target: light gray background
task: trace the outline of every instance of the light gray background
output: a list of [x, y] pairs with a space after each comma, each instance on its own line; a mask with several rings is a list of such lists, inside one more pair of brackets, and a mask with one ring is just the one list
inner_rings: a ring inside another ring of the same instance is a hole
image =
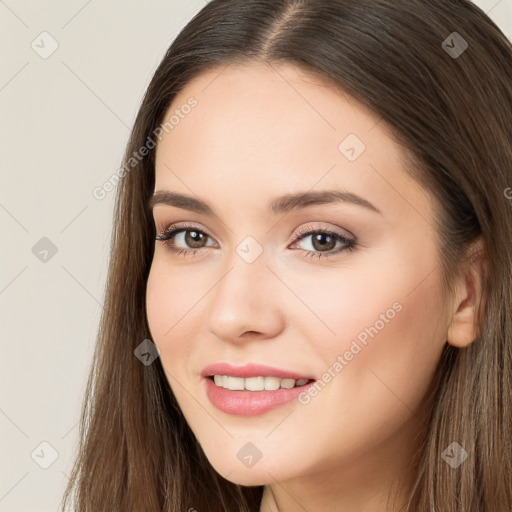
[[[0, 44], [3, 52], [0, 73], [0, 151], [1, 159], [0, 226], [2, 240], [0, 280], [2, 379], [0, 398], [0, 512], [56, 511], [68, 477], [78, 438], [77, 424], [102, 305], [107, 266], [114, 195], [112, 191], [102, 201], [94, 198], [92, 192], [118, 170], [132, 123], [152, 73], [179, 30], [205, 5], [205, 0], [131, 1], [88, 0], [55, 2], [0, 0]], [[479, 4], [512, 40], [512, 0], [477, 0]], [[44, 263], [31, 250], [45, 236], [58, 248], [54, 257], [49, 252]], [[47, 59], [40, 56], [51, 49], [50, 37], [39, 35], [46, 30], [59, 46]]]

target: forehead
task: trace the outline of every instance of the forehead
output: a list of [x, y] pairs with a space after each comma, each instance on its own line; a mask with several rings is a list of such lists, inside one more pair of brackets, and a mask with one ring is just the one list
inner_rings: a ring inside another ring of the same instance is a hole
[[[404, 149], [394, 141], [389, 127], [374, 113], [343, 91], [315, 75], [288, 64], [278, 66], [259, 63], [218, 67], [203, 73], [187, 84], [175, 98], [164, 117], [164, 122], [173, 116], [174, 122], [157, 146], [155, 171], [156, 179], [155, 189], [176, 189], [197, 195], [226, 197], [226, 186], [250, 196], [259, 192], [268, 196], [308, 189], [342, 187], [366, 196], [377, 206], [391, 196], [395, 203], [399, 189], [413, 201], [425, 201], [423, 189], [405, 173]], [[193, 108], [185, 107], [195, 101]], [[396, 215], [402, 214], [395, 206]]]
[[312, 148], [318, 148], [319, 144], [338, 153], [338, 144], [349, 134], [354, 134], [365, 143], [371, 138], [373, 147], [377, 143], [384, 143], [389, 149], [392, 144], [388, 133], [384, 133], [385, 125], [374, 130], [380, 120], [375, 114], [339, 89], [317, 76], [289, 64], [276, 66], [262, 63], [242, 64], [212, 69], [198, 76], [184, 87], [174, 99], [165, 116], [164, 121], [184, 109], [188, 111], [187, 104], [193, 97], [198, 103], [188, 115], [180, 116], [179, 121], [172, 129], [168, 137], [177, 143], [194, 136], [204, 152], [219, 146], [220, 139], [231, 139], [233, 148], [240, 142], [246, 152], [254, 151], [257, 155], [263, 147], [266, 153], [278, 153], [283, 156], [307, 156]]

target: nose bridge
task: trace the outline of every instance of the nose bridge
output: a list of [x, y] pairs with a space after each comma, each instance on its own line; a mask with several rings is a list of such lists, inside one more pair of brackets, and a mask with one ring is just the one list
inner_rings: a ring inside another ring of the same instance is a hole
[[213, 291], [212, 297], [214, 298], [215, 305], [232, 305], [242, 309], [243, 307], [252, 308], [257, 307], [262, 298], [264, 288], [268, 285], [268, 279], [273, 276], [266, 266], [266, 262], [262, 255], [250, 263], [234, 251], [229, 259], [226, 260], [225, 271], [221, 279]]
[[265, 251], [263, 245], [252, 236], [245, 236], [233, 249], [226, 257], [224, 263], [226, 271], [228, 272], [219, 284], [219, 294], [223, 296], [226, 291], [229, 299], [232, 293], [242, 295], [246, 298], [256, 297], [261, 291], [263, 287], [268, 286], [267, 280], [271, 277], [271, 273], [266, 266], [269, 264], [268, 257], [268, 251]]
[[240, 337], [247, 331], [254, 331], [271, 335], [278, 329], [281, 322], [282, 314], [279, 310], [278, 301], [275, 293], [273, 293], [275, 277], [267, 267], [268, 262], [263, 251], [255, 257], [254, 248], [248, 240], [247, 245], [240, 244], [226, 261], [219, 279], [211, 292], [207, 323], [208, 329], [219, 337], [227, 339], [234, 339]]

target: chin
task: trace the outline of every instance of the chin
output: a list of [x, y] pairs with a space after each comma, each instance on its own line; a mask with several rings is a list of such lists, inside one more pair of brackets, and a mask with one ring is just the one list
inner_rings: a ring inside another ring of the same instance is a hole
[[255, 468], [249, 468], [245, 470], [240, 470], [234, 471], [226, 476], [222, 475], [225, 479], [235, 484], [246, 486], [258, 486], [272, 484], [275, 480], [270, 475], [263, 470], [259, 470], [255, 473]]
[[257, 486], [270, 484], [275, 482], [276, 476], [272, 470], [267, 471], [261, 460], [251, 467], [244, 467], [243, 463], [236, 460], [235, 463], [224, 461], [220, 464], [212, 464], [215, 471], [225, 479], [235, 484], [246, 486]]

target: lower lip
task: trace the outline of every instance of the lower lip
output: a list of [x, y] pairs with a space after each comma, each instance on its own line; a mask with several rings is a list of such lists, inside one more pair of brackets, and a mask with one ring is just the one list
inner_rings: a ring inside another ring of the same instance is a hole
[[306, 385], [287, 389], [256, 391], [239, 390], [233, 391], [216, 385], [211, 378], [205, 378], [206, 393], [212, 404], [222, 411], [229, 414], [244, 416], [254, 416], [262, 414], [294, 400], [303, 392], [307, 390], [316, 381], [312, 381]]

